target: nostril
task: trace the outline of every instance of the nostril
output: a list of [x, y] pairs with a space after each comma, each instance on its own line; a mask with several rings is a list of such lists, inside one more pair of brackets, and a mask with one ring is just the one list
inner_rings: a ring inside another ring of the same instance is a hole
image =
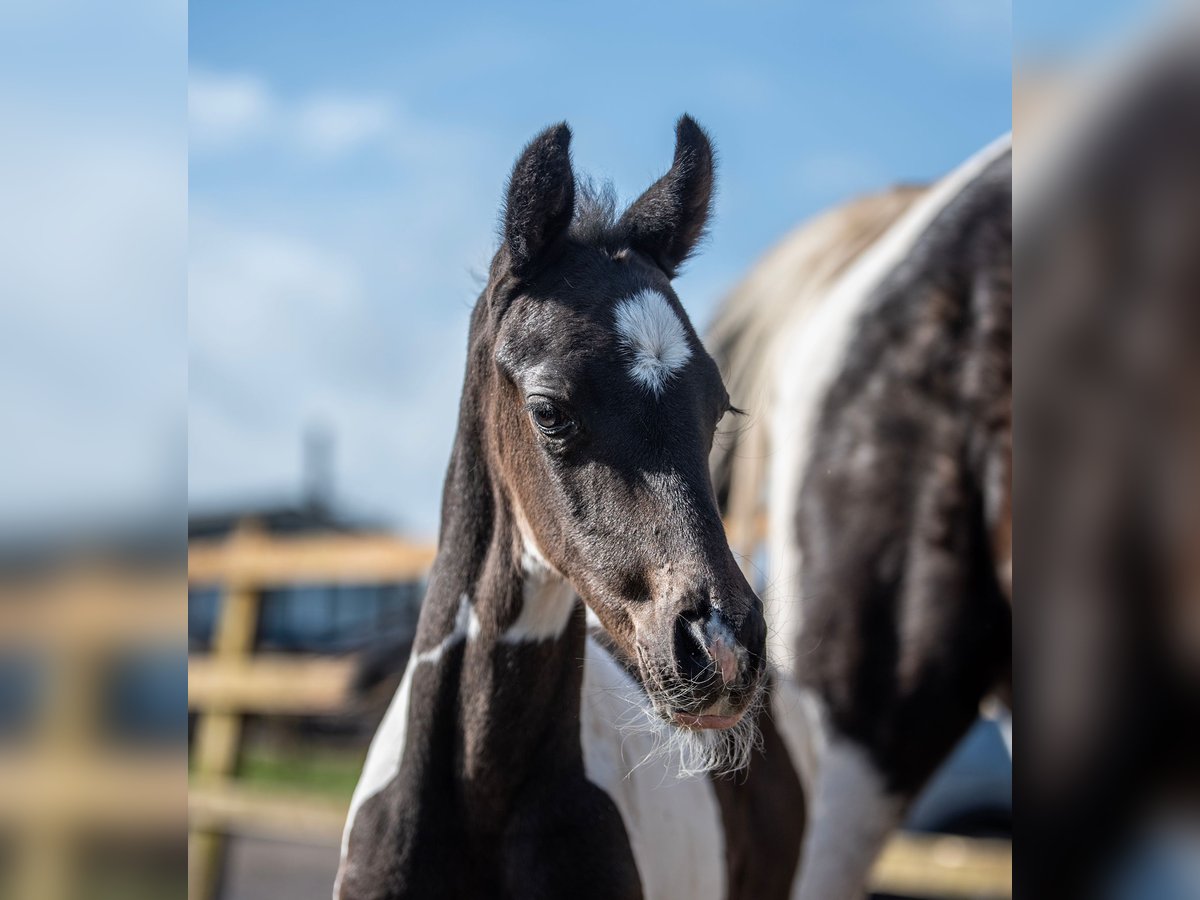
[[682, 673], [693, 679], [711, 680], [710, 687], [730, 688], [738, 682], [742, 674], [747, 653], [720, 612], [712, 610], [703, 619], [689, 614], [681, 614], [676, 620], [675, 638], [677, 659]]
[[682, 674], [689, 679], [700, 679], [709, 665], [709, 657], [701, 623], [680, 615], [676, 620], [675, 635], [675, 653]]
[[727, 686], [733, 684], [738, 678], [744, 653], [729, 627], [719, 615], [713, 614], [705, 625], [705, 644], [706, 650], [723, 684]]

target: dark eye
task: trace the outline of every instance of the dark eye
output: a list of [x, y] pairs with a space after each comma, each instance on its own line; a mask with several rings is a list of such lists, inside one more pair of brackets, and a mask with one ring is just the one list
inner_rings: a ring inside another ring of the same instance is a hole
[[556, 405], [548, 401], [539, 399], [532, 402], [528, 408], [534, 423], [543, 434], [554, 437], [561, 437], [568, 433], [573, 427], [574, 423], [566, 413]]

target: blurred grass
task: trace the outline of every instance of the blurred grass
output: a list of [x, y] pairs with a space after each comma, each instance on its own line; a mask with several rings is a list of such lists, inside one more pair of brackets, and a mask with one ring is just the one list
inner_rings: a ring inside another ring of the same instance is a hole
[[349, 801], [365, 761], [364, 751], [306, 750], [302, 753], [290, 753], [263, 747], [252, 747], [243, 752], [238, 777], [239, 782], [249, 787], [311, 793], [327, 798]]
[[119, 875], [103, 874], [90, 878], [87, 883], [80, 887], [80, 892], [75, 895], [80, 900], [177, 900], [184, 900], [187, 895], [187, 886], [185, 877], [181, 873], [173, 877], [164, 875], [154, 878], [140, 877], [131, 873], [123, 873]]

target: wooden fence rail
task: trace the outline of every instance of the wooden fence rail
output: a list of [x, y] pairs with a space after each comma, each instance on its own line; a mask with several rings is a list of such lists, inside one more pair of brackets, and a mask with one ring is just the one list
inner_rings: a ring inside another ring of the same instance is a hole
[[[247, 714], [281, 715], [335, 713], [347, 709], [352, 664], [342, 659], [297, 659], [253, 653], [261, 589], [300, 583], [396, 583], [422, 579], [433, 559], [433, 549], [382, 536], [340, 536], [278, 540], [245, 528], [221, 544], [191, 545], [188, 574], [190, 585], [221, 588], [222, 601], [210, 655], [189, 658], [189, 709], [197, 714], [189, 792], [189, 900], [217, 900], [226, 837], [233, 834], [265, 835], [287, 840], [334, 845], [339, 841], [348, 801], [252, 788], [237, 782], [236, 769], [242, 738], [242, 717]], [[1007, 842], [902, 834], [892, 840], [876, 865], [872, 880], [876, 889], [930, 898], [1011, 897], [1011, 845]]]
[[189, 708], [197, 713], [192, 758], [193, 782], [189, 795], [188, 878], [189, 900], [215, 900], [219, 891], [226, 836], [237, 823], [272, 822], [284, 829], [316, 819], [328, 823], [333, 817], [318, 801], [292, 800], [289, 815], [270, 815], [280, 801], [259, 795], [250, 800], [233, 784], [241, 748], [243, 714], [293, 714], [337, 711], [345, 695], [351, 671], [343, 660], [296, 661], [253, 654], [262, 589], [301, 583], [394, 583], [420, 580], [432, 562], [433, 550], [383, 535], [330, 535], [277, 540], [250, 526], [242, 526], [226, 542], [193, 544], [189, 547], [188, 578], [190, 585], [220, 588], [222, 598], [209, 656], [189, 659]]
[[36, 663], [45, 689], [28, 732], [0, 748], [0, 828], [13, 853], [0, 875], [0, 896], [60, 900], [80, 896], [81, 864], [85, 845], [98, 837], [143, 840], [180, 833], [185, 821], [187, 783], [183, 752], [113, 745], [102, 733], [103, 693], [110, 665], [127, 654], [176, 646], [182, 655], [186, 628], [185, 583], [178, 573], [139, 570], [93, 562], [79, 562], [29, 580], [6, 580], [0, 587], [0, 654], [25, 654]]

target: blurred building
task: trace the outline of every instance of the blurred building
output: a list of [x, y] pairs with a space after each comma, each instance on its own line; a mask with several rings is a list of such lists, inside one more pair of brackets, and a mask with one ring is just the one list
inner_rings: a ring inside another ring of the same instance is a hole
[[[359, 580], [349, 573], [339, 580], [304, 580], [264, 585], [259, 597], [260, 611], [254, 646], [258, 652], [338, 654], [361, 650], [383, 641], [400, 646], [412, 644], [424, 583], [419, 580], [393, 580], [366, 573]], [[345, 553], [399, 542], [371, 523], [338, 514], [323, 503], [239, 508], [190, 515], [188, 526], [189, 547], [203, 551], [233, 540], [239, 534], [253, 533], [261, 539], [262, 553], [284, 555], [293, 547], [297, 554]], [[213, 638], [223, 588], [218, 584], [191, 584], [188, 593], [188, 652], [207, 653]]]
[[[414, 639], [427, 570], [433, 559], [433, 545], [409, 541], [370, 521], [340, 512], [331, 499], [327, 441], [308, 439], [305, 450], [305, 489], [302, 501], [192, 512], [188, 522], [188, 670], [189, 810], [188, 896], [194, 900], [282, 895], [276, 885], [288, 870], [303, 884], [290, 895], [327, 895], [336, 861], [325, 857], [336, 846], [347, 803], [370, 740], [404, 667]], [[272, 872], [270, 889], [254, 880]], [[282, 864], [272, 854], [300, 856]]]
[[113, 528], [100, 535], [26, 539], [3, 544], [0, 563], [0, 895], [45, 900], [91, 896], [164, 897], [181, 895], [186, 813], [185, 706], [187, 674], [182, 635], [184, 621], [181, 543], [168, 528]]

